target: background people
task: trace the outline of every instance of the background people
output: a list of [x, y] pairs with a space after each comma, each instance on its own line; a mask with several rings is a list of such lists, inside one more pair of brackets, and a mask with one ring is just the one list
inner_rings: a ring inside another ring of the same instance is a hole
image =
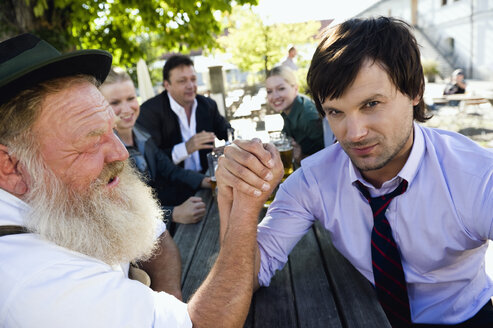
[[313, 102], [306, 97], [298, 94], [298, 87], [295, 74], [291, 69], [284, 66], [277, 66], [268, 72], [266, 81], [267, 99], [268, 103], [276, 112], [280, 113], [284, 121], [284, 126], [282, 131], [288, 136], [294, 138], [293, 151], [295, 162], [298, 163], [305, 157], [318, 151], [324, 147], [324, 137], [322, 119], [318, 113]]
[[[455, 69], [450, 78], [450, 80], [445, 87], [443, 93], [444, 95], [463, 94], [466, 92], [466, 83], [464, 79], [464, 73], [462, 69]], [[458, 106], [460, 102], [459, 100], [449, 100], [448, 105], [453, 106]]]
[[[84, 50], [62, 55], [49, 44], [30, 34], [24, 34], [0, 43], [0, 68], [0, 84], [0, 205], [2, 212], [0, 219], [0, 231], [5, 232], [5, 226], [17, 227], [23, 233], [0, 235], [0, 321], [4, 327], [189, 327], [213, 327], [220, 323], [226, 327], [240, 327], [246, 318], [252, 295], [258, 206], [249, 204], [249, 196], [238, 195], [234, 209], [241, 217], [248, 216], [251, 220], [231, 219], [216, 261], [208, 277], [187, 304], [164, 292], [157, 292], [138, 282], [128, 279], [119, 264], [171, 255], [168, 246], [159, 254], [154, 254], [157, 241], [164, 245], [173, 240], [165, 236], [156, 241], [156, 235], [162, 231], [161, 209], [150, 187], [143, 183], [127, 161], [128, 152], [114, 132], [115, 113], [96, 86], [106, 78], [111, 66], [111, 54], [98, 50]], [[164, 259], [158, 266], [161, 274], [180, 275], [180, 265]]]
[[444, 89], [443, 93], [444, 95], [459, 94], [464, 94], [466, 90], [466, 84], [464, 78], [464, 73], [462, 69], [456, 69], [452, 74], [450, 78], [450, 82], [448, 83]]
[[[130, 155], [130, 159], [151, 187], [158, 189], [167, 187], [174, 184], [183, 184], [193, 190], [197, 190], [201, 187], [210, 189], [210, 178], [206, 178], [202, 173], [184, 169], [174, 164], [164, 152], [157, 147], [149, 134], [141, 127], [135, 125], [140, 110], [133, 81], [125, 71], [119, 71], [112, 68], [107, 78], [100, 88], [101, 92], [113, 109], [117, 118], [115, 129]], [[164, 210], [164, 220], [184, 224], [195, 223], [202, 219], [206, 209], [205, 203], [199, 197], [191, 196], [183, 203], [175, 207], [166, 205], [167, 199], [159, 199]], [[173, 235], [174, 229], [170, 229], [171, 224], [167, 224]], [[156, 181], [160, 181], [161, 185], [157, 185]]]
[[[158, 146], [177, 164], [189, 170], [205, 173], [208, 167], [206, 155], [213, 147], [214, 137], [227, 141], [227, 129], [231, 127], [229, 123], [220, 114], [214, 100], [197, 94], [197, 78], [193, 62], [188, 56], [176, 55], [168, 59], [163, 68], [163, 84], [165, 91], [143, 103], [141, 112], [137, 122], [149, 132]], [[194, 194], [194, 190], [183, 185], [177, 185], [170, 188], [160, 190], [160, 199], [167, 199], [169, 205], [178, 205]]]
[[[407, 24], [397, 19], [380, 17], [365, 19], [351, 19], [341, 24], [324, 37], [314, 54], [308, 74], [308, 84], [319, 112], [327, 117], [338, 143], [303, 160], [300, 168], [279, 186], [275, 199], [258, 228], [257, 278], [260, 285], [267, 286], [275, 272], [284, 266], [293, 247], [311, 227], [316, 220], [330, 232], [334, 246], [374, 285], [381, 305], [393, 327], [450, 325], [456, 327], [493, 327], [493, 282], [485, 270], [485, 254], [489, 240], [493, 240], [493, 153], [460, 134], [421, 126], [417, 123], [427, 120], [423, 99], [424, 79], [418, 45]], [[236, 206], [236, 196], [244, 193], [251, 195], [252, 203], [261, 203], [279, 180], [281, 165], [275, 151], [265, 149], [256, 141], [236, 140], [233, 145], [226, 147], [217, 172], [222, 225], [221, 232], [227, 232], [228, 219], [239, 216], [228, 208]]]
[[288, 54], [286, 58], [281, 64], [281, 66], [286, 66], [295, 71], [299, 68], [298, 67], [294, 61], [295, 56], [296, 58], [297, 52], [297, 51], [295, 47], [293, 46], [291, 46], [288, 51]]

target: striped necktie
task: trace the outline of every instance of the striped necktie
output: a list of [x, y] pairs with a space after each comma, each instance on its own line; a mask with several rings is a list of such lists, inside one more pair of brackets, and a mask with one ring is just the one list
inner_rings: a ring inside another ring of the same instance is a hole
[[411, 325], [409, 302], [405, 278], [400, 256], [398, 248], [392, 235], [392, 231], [389, 223], [385, 216], [385, 212], [392, 199], [406, 191], [408, 184], [407, 180], [403, 180], [395, 190], [388, 194], [381, 196], [372, 198], [368, 190], [361, 182], [357, 181], [357, 186], [360, 191], [368, 201], [372, 209], [374, 220], [374, 225], [371, 236], [371, 247], [373, 272], [378, 299], [384, 310], [390, 323], [394, 327], [405, 327]]

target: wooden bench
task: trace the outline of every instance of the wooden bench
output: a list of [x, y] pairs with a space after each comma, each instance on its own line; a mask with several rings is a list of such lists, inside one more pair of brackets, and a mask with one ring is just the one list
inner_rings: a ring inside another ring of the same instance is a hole
[[466, 94], [456, 94], [452, 95], [446, 95], [437, 98], [433, 98], [433, 103], [443, 105], [450, 105], [450, 103], [454, 101], [458, 102], [458, 108], [461, 110], [466, 110], [468, 106], [477, 106], [481, 104], [489, 103], [490, 101], [488, 99], [481, 96], [474, 96]]
[[[250, 310], [244, 327], [266, 328], [279, 327], [370, 327], [381, 328], [390, 326], [377, 300], [372, 285], [333, 247], [328, 232], [316, 224], [300, 241], [293, 250], [285, 267], [274, 276], [269, 287], [260, 288], [253, 296]], [[187, 301], [205, 279], [218, 255], [219, 249], [218, 237], [219, 225], [219, 216], [216, 202], [211, 196], [210, 191], [203, 190], [198, 193], [208, 204], [206, 217], [196, 225], [179, 225], [174, 237], [182, 256], [182, 284], [184, 301]]]

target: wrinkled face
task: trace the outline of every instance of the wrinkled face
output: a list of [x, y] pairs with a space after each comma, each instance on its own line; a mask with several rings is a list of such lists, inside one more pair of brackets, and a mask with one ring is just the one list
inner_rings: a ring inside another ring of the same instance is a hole
[[187, 66], [184, 65], [173, 68], [170, 72], [169, 77], [169, 81], [164, 81], [164, 86], [167, 91], [182, 107], [186, 108], [192, 105], [195, 99], [197, 90], [197, 78], [196, 73], [193, 66]]
[[272, 76], [266, 79], [267, 100], [270, 106], [277, 112], [285, 111], [290, 108], [294, 101], [297, 95], [298, 91], [298, 86], [290, 84], [280, 76]]
[[[40, 117], [34, 125], [33, 130], [40, 148], [40, 153], [45, 163], [57, 178], [74, 191], [84, 193], [110, 163], [123, 161], [129, 157], [125, 148], [113, 131], [115, 120], [115, 115], [111, 107], [96, 87], [88, 82], [81, 82], [70, 86], [59, 92], [47, 96], [43, 102]], [[117, 186], [120, 180], [115, 170], [109, 171], [105, 169], [109, 173], [103, 176], [103, 187], [109, 190]]]
[[370, 176], [389, 179], [396, 175], [404, 165], [412, 147], [413, 141], [413, 106], [419, 102], [418, 98], [414, 100], [399, 92], [392, 83], [384, 69], [377, 63], [367, 61], [360, 70], [354, 82], [339, 99], [326, 99], [322, 105], [332, 130], [337, 139], [354, 164], [362, 173], [366, 177]]
[[134, 85], [132, 81], [128, 80], [128, 81], [119, 82], [111, 84], [103, 85], [99, 88], [101, 92], [113, 109], [115, 114], [118, 118], [116, 122], [116, 130], [119, 132], [126, 130], [132, 129], [140, 113], [140, 108], [138, 103]]

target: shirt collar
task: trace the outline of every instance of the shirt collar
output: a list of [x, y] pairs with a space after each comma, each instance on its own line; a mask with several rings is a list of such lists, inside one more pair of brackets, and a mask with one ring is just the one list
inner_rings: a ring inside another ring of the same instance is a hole
[[[403, 179], [407, 180], [410, 186], [416, 175], [424, 156], [425, 150], [426, 149], [422, 129], [415, 121], [413, 124], [414, 134], [414, 138], [411, 152], [405, 164], [399, 173], [395, 177], [383, 183], [382, 187], [397, 184]], [[349, 159], [349, 175], [351, 183], [353, 183], [358, 180], [370, 189], [376, 189], [363, 178], [359, 171]]]
[[19, 198], [4, 190], [0, 189], [0, 210], [3, 215], [0, 218], [0, 225], [11, 224], [24, 225], [24, 221], [23, 214], [29, 209], [29, 205]]

